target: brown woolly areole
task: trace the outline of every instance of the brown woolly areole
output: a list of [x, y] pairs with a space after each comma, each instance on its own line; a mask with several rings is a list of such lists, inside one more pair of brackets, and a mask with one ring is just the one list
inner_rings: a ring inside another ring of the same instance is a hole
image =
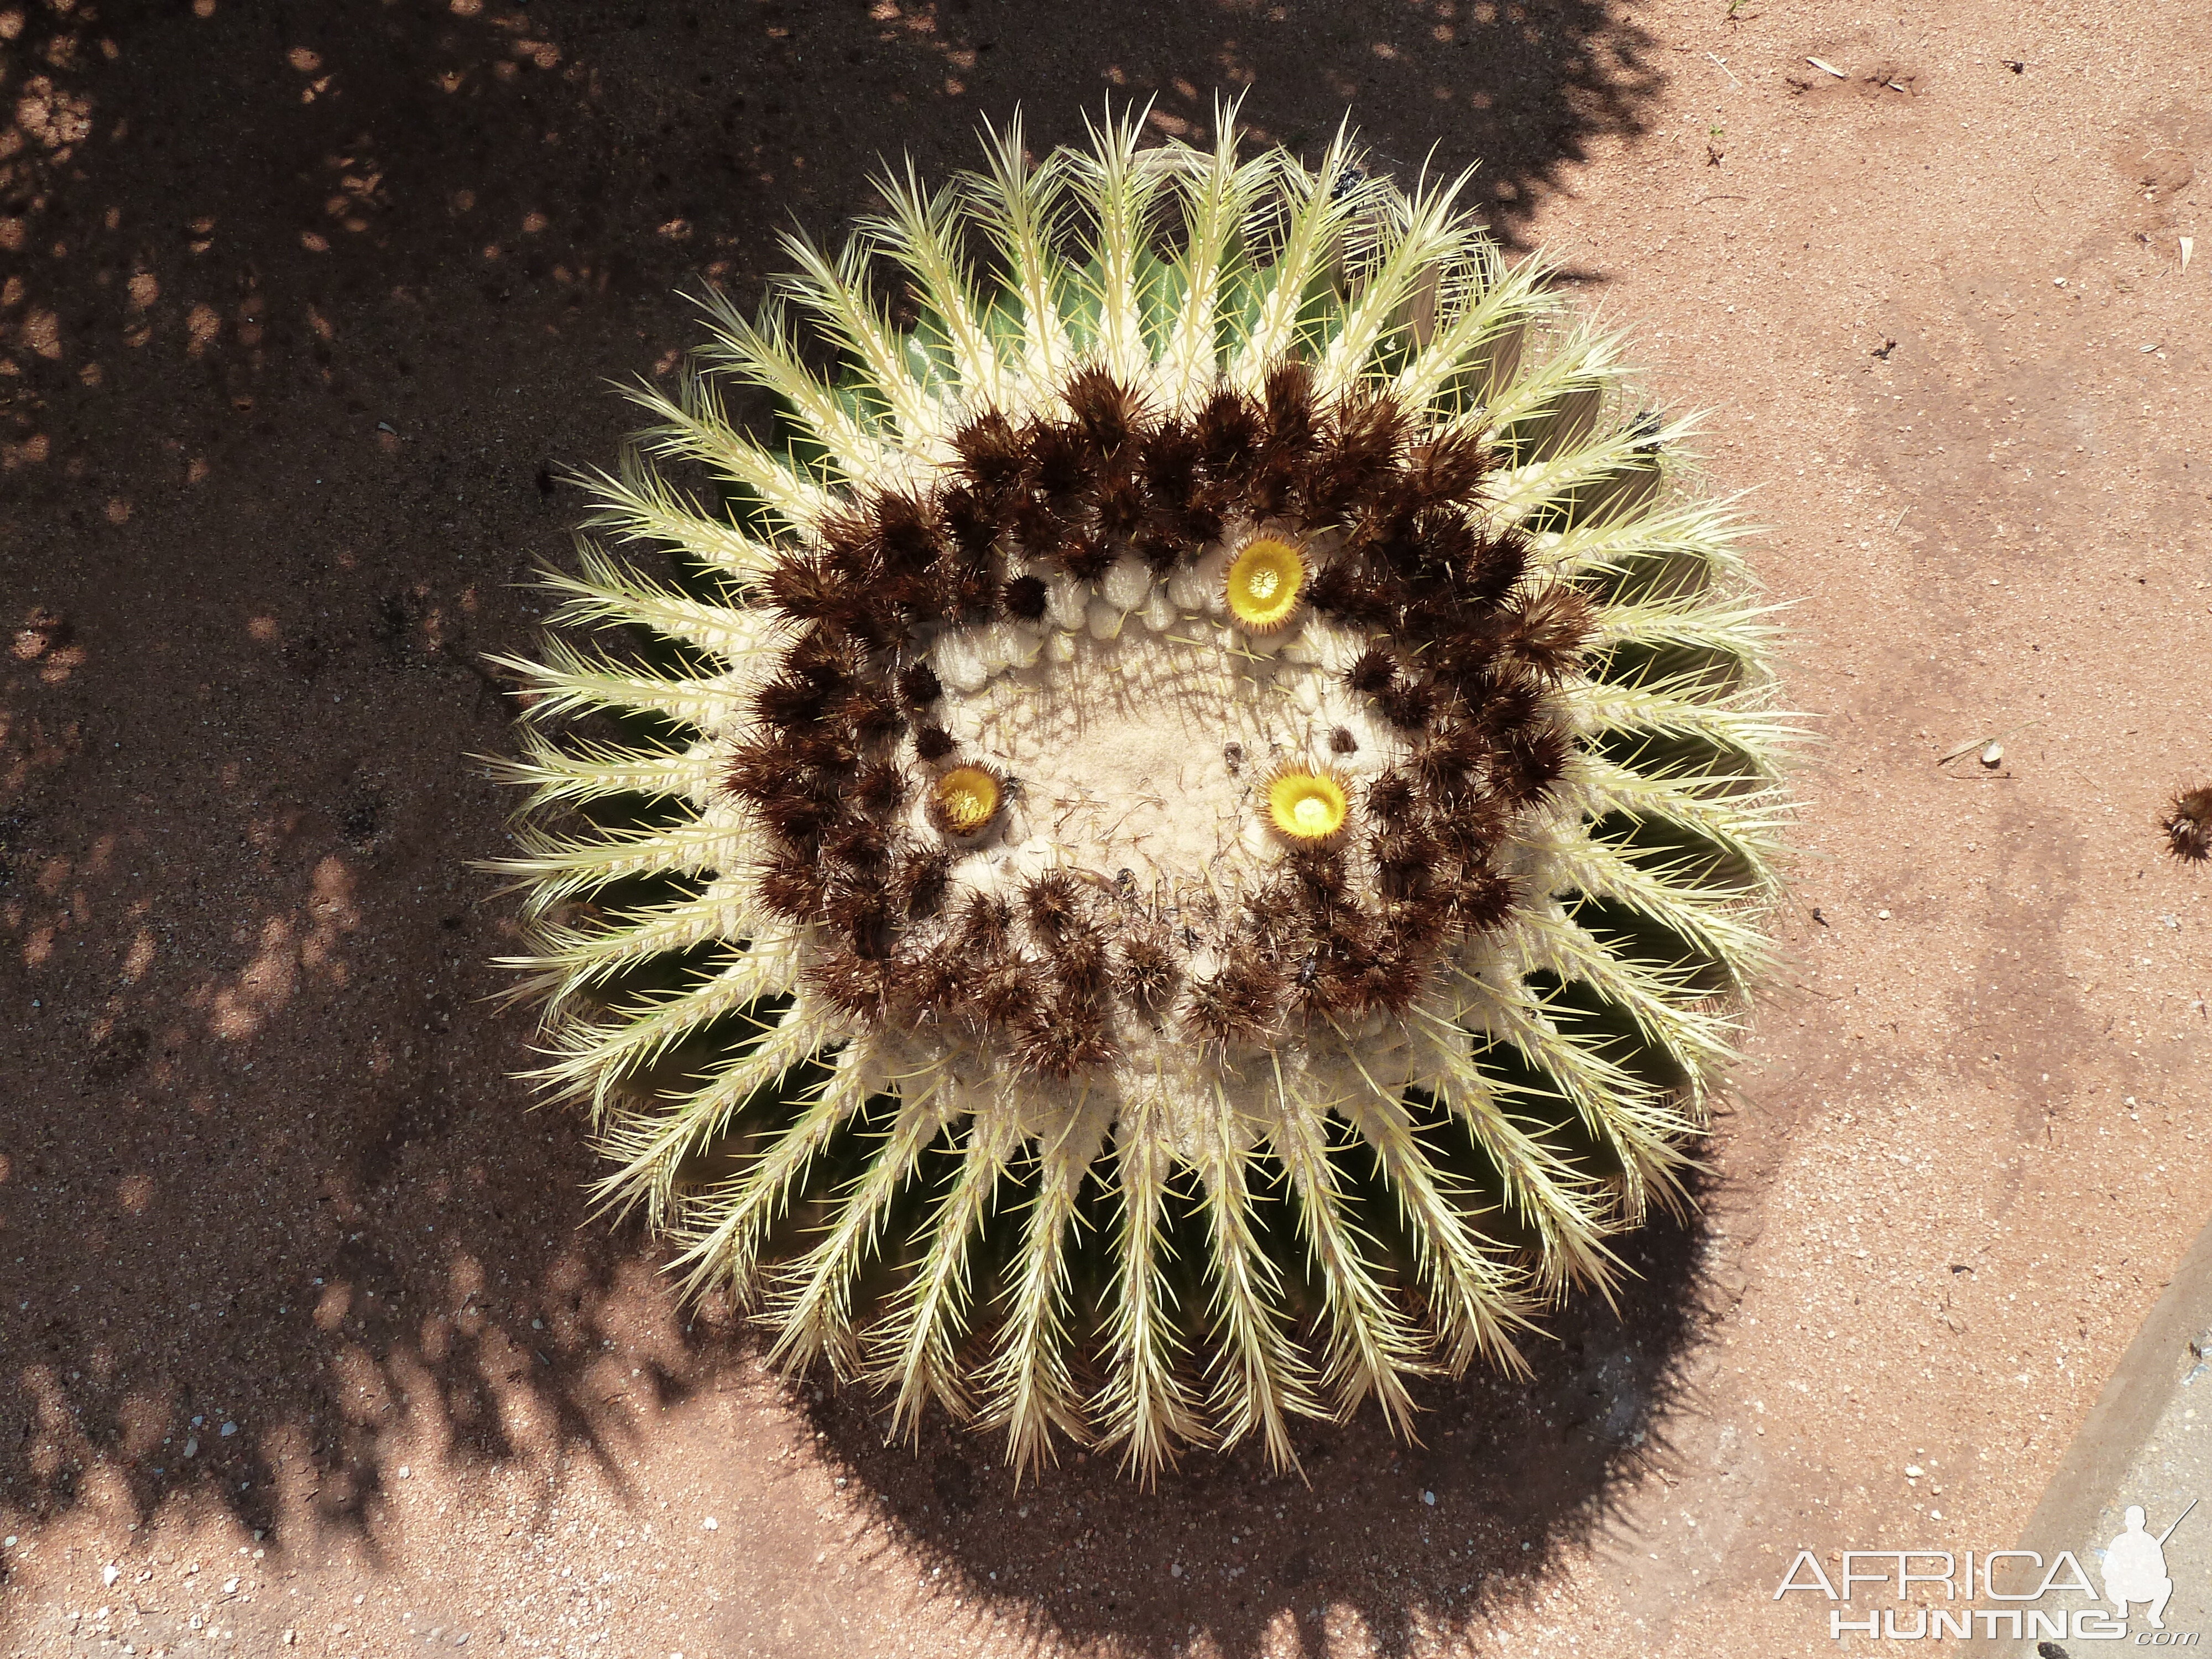
[[[761, 815], [783, 848], [766, 889], [819, 992], [860, 1029], [974, 1054], [980, 1082], [1004, 1062], [1055, 1081], [1084, 1075], [1106, 1100], [1150, 1085], [1192, 1112], [1211, 1108], [1212, 1067], [1228, 1054], [1267, 1047], [1283, 1062], [1392, 1068], [1393, 1031], [1456, 944], [1506, 920], [1516, 892], [1505, 837], [1540, 811], [1571, 750], [1547, 688], [1576, 662], [1586, 621], [1572, 588], [1529, 579], [1523, 539], [1486, 529], [1480, 482], [1492, 463], [1473, 441], [1430, 439], [1385, 395], [1317, 399], [1306, 367], [1285, 362], [1255, 398], [1221, 388], [1191, 417], [1155, 416], [1103, 369], [1080, 371], [1065, 386], [1066, 415], [1013, 426], [994, 412], [961, 429], [935, 488], [857, 495], [830, 522], [819, 550], [786, 555], [763, 586], [791, 640], [755, 701], [757, 734], [733, 757], [728, 787]], [[1294, 546], [1308, 568], [1297, 614], [1262, 633], [1240, 625], [1225, 580], [1244, 548]], [[1330, 775], [1352, 802], [1343, 834], [1300, 848], [1271, 826], [1267, 789], [1286, 770]], [[1133, 950], [1164, 951], [1178, 999], [1114, 977]], [[945, 790], [969, 802], [977, 778], [1001, 781], [988, 822], [956, 822]]]

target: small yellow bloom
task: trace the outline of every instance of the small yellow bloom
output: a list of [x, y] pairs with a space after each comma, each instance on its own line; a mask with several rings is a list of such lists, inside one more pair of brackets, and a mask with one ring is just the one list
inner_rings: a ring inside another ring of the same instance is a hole
[[1268, 797], [1269, 815], [1275, 828], [1284, 835], [1299, 842], [1317, 842], [1331, 839], [1343, 828], [1348, 812], [1347, 795], [1337, 781], [1325, 772], [1290, 771], [1279, 775], [1270, 784]]
[[1306, 564], [1298, 550], [1290, 543], [1272, 536], [1260, 536], [1245, 544], [1231, 566], [1225, 580], [1228, 605], [1237, 623], [1249, 632], [1268, 633], [1285, 625], [1296, 612], [1306, 576]]
[[963, 765], [945, 773], [933, 786], [931, 817], [939, 829], [951, 835], [963, 836], [975, 834], [989, 824], [999, 811], [1003, 794], [999, 780], [989, 769], [975, 765]]

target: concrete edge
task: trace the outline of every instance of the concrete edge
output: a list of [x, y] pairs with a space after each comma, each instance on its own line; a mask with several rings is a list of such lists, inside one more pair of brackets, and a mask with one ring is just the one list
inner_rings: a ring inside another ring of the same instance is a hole
[[[2183, 1381], [2197, 1364], [2190, 1340], [2212, 1327], [2212, 1223], [2208, 1223], [2194, 1239], [2069, 1444], [2014, 1545], [2050, 1557], [2061, 1549], [2081, 1550], [2118, 1483], [2124, 1480], [2160, 1425]], [[1960, 1645], [1962, 1654], [2016, 1652], [2018, 1643], [1977, 1637]]]
[[2212, 1324], [2212, 1223], [2194, 1239], [2160, 1297], [2154, 1305], [2069, 1446], [2022, 1532], [2018, 1547], [2027, 1549], [2076, 1547], [2115, 1482], [2123, 1478], [2154, 1430], [2181, 1380], [2195, 1365], [2189, 1341]]

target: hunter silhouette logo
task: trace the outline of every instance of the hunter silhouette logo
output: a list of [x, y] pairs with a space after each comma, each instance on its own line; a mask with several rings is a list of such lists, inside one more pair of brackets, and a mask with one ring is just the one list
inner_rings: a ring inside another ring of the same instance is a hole
[[2145, 1529], [2145, 1510], [2140, 1506], [2130, 1505], [2124, 1514], [2125, 1529], [2107, 1545], [2103, 1563], [2103, 1579], [2106, 1594], [2121, 1621], [2128, 1619], [2130, 1602], [2148, 1602], [2148, 1623], [2154, 1630], [2164, 1630], [2163, 1613], [2174, 1588], [2164, 1559], [2164, 1545], [2197, 1504], [2194, 1498], [2172, 1523], [2154, 1539]]
[[1828, 1634], [1838, 1641], [1854, 1634], [1888, 1641], [1978, 1637], [2042, 1641], [2037, 1651], [2051, 1653], [2056, 1640], [2122, 1641], [2129, 1638], [2130, 1607], [2142, 1607], [2148, 1628], [2135, 1636], [2136, 1646], [2196, 1647], [2199, 1632], [2166, 1630], [2163, 1618], [2175, 1587], [2165, 1558], [2165, 1546], [2197, 1504], [2193, 1498], [2162, 1532], [2150, 1533], [2144, 1507], [2131, 1504], [2124, 1512], [2124, 1528], [2100, 1553], [2102, 1595], [2074, 1552], [2063, 1550], [2048, 1561], [2036, 1551], [1864, 1550], [1838, 1553], [1840, 1571], [1832, 1580], [1814, 1552], [1800, 1549], [1772, 1595], [1778, 1602], [1793, 1592], [1809, 1593], [1841, 1605], [1828, 1609]]

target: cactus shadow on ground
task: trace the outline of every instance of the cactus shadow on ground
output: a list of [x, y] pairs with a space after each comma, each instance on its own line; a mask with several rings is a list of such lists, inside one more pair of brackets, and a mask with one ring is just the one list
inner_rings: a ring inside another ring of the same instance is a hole
[[1481, 1370], [1425, 1389], [1416, 1445], [1393, 1439], [1371, 1407], [1344, 1425], [1310, 1425], [1299, 1435], [1300, 1474], [1270, 1474], [1255, 1449], [1191, 1455], [1147, 1493], [1103, 1456], [1071, 1457], [1018, 1489], [1000, 1460], [1002, 1438], [956, 1431], [933, 1419], [916, 1447], [884, 1442], [888, 1417], [862, 1392], [801, 1391], [829, 1458], [874, 1499], [925, 1574], [941, 1570], [945, 1617], [953, 1595], [1039, 1637], [1164, 1655], [1203, 1635], [1231, 1659], [1274, 1650], [1287, 1627], [1310, 1645], [1340, 1627], [1362, 1628], [1382, 1653], [1398, 1654], [1465, 1628], [1489, 1608], [1513, 1606], [1561, 1553], [1601, 1539], [1631, 1485], [1668, 1462], [1668, 1424], [1697, 1404], [1680, 1380], [1711, 1297], [1699, 1270], [1711, 1233], [1703, 1210], [1682, 1221], [1661, 1220], [1620, 1242], [1628, 1278], [1616, 1310], [1595, 1296], [1576, 1296], [1526, 1349], [1534, 1376], [1519, 1382]]

